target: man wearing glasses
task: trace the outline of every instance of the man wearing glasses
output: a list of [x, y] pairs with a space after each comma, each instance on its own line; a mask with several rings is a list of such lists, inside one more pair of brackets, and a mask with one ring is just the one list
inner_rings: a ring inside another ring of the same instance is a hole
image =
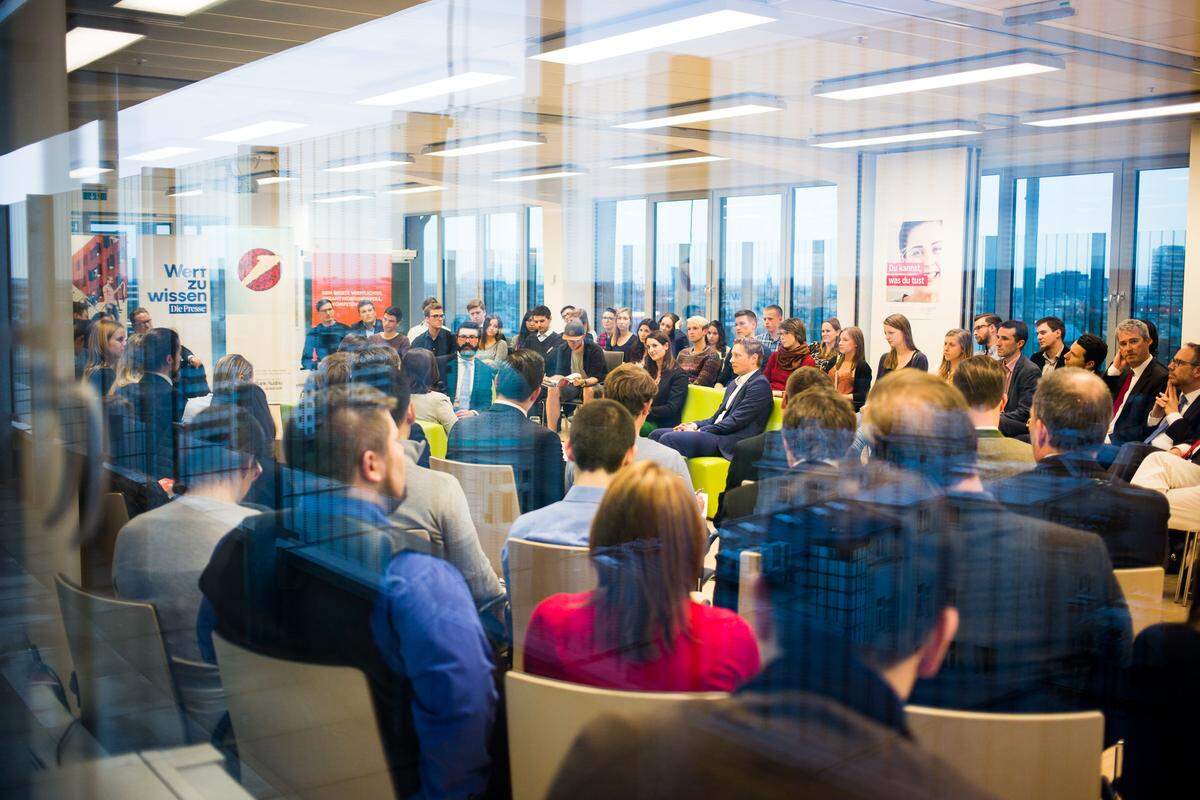
[[1200, 343], [1184, 343], [1168, 365], [1168, 382], [1164, 391], [1157, 395], [1154, 405], [1148, 413], [1147, 422], [1150, 432], [1142, 441], [1126, 443], [1118, 454], [1114, 472], [1129, 481], [1145, 458], [1156, 451], [1174, 451], [1180, 456], [1190, 443], [1200, 438]]
[[425, 312], [425, 323], [428, 329], [412, 341], [412, 347], [426, 349], [432, 352], [436, 358], [443, 359], [453, 354], [455, 350], [455, 344], [450, 333], [444, 329], [445, 314], [443, 306], [439, 304], [433, 304], [426, 307]]
[[457, 355], [449, 358], [444, 370], [446, 393], [452, 400], [457, 417], [476, 416], [479, 410], [490, 406], [492, 401], [492, 387], [496, 373], [492, 367], [476, 358], [480, 340], [480, 329], [469, 321], [459, 324], [456, 340]]
[[[337, 351], [342, 339], [349, 333], [349, 328], [336, 320], [333, 303], [328, 298], [322, 298], [314, 305], [320, 320], [307, 332], [301, 359], [301, 368], [307, 370], [316, 370], [321, 360], [326, 356]], [[137, 330], [137, 322], [135, 321], [135, 333]]]

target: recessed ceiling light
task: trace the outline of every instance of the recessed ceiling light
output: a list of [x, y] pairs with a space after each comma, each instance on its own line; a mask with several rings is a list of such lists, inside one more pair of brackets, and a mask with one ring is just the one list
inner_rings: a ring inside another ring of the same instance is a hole
[[336, 173], [351, 173], [383, 169], [410, 164], [414, 163], [408, 154], [400, 153], [389, 153], [389, 154], [338, 160], [326, 166], [324, 171]]
[[956, 120], [950, 122], [862, 130], [820, 135], [809, 140], [809, 144], [817, 147], [837, 149], [875, 146], [907, 142], [935, 140], [977, 135], [984, 129], [976, 123]]
[[107, 173], [112, 172], [113, 169], [99, 166], [82, 166], [70, 170], [68, 174], [71, 179], [84, 179], [98, 176]]
[[513, 76], [481, 72], [465, 72], [460, 74], [356, 101], [363, 105], [396, 106], [442, 96], [461, 91], [488, 86], [511, 80]]
[[427, 145], [422, 150], [422, 154], [444, 158], [465, 156], [537, 146], [545, 143], [545, 137], [538, 133], [509, 132], [505, 133], [448, 141]]
[[273, 120], [269, 120], [205, 137], [209, 141], [214, 141], [235, 143], [264, 138], [306, 127], [306, 123], [301, 123]]
[[187, 16], [220, 2], [223, 0], [120, 0], [114, 7], [132, 11], [138, 11], [176, 16]]
[[402, 184], [390, 189], [386, 190], [385, 194], [396, 195], [406, 195], [444, 191], [445, 187], [436, 185], [427, 185], [411, 183], [409, 184]]
[[1021, 119], [1024, 124], [1039, 127], [1059, 127], [1125, 121], [1194, 114], [1200, 114], [1200, 99], [1193, 95], [1171, 97], [1165, 96], [1118, 103], [1108, 103], [1070, 109], [1059, 109], [1027, 115]]
[[671, 153], [637, 156], [614, 165], [614, 169], [631, 170], [637, 170], [716, 162], [729, 160], [728, 158], [704, 154], [697, 151], [676, 151]]
[[176, 188], [168, 192], [168, 196], [178, 198], [199, 196], [203, 194], [203, 188], [194, 188], [188, 189]]
[[[542, 42], [539, 46], [541, 52], [530, 55], [533, 59], [571, 65], [585, 64], [601, 60], [665, 47], [670, 45], [743, 29], [776, 21], [774, 17], [728, 9], [690, 16], [634, 30], [610, 34], [615, 26], [604, 26], [587, 31], [564, 34]], [[678, 16], [679, 11], [671, 11], [672, 16]]]
[[127, 160], [148, 162], [159, 161], [190, 153], [195, 152], [196, 148], [177, 146], [166, 146], [131, 155], [125, 157]]
[[785, 105], [776, 97], [766, 95], [741, 94], [725, 97], [652, 108], [627, 116], [627, 120], [614, 125], [615, 128], [641, 130], [723, 119], [780, 111]]
[[508, 173], [494, 179], [494, 182], [519, 183], [571, 177], [587, 174], [585, 170], [574, 165], [560, 164], [535, 169]]
[[269, 176], [260, 178], [256, 178], [256, 184], [261, 186], [277, 184], [291, 181], [293, 178], [289, 175], [279, 175], [275, 176]]
[[982, 56], [969, 57], [837, 78], [819, 82], [813, 89], [814, 95], [830, 99], [855, 100], [945, 88], [982, 82], [1040, 74], [1065, 69], [1065, 62], [1061, 57], [1038, 50], [1020, 49]]
[[338, 193], [314, 197], [313, 203], [332, 204], [373, 199], [371, 195], [357, 192], [347, 192], [345, 193]]
[[143, 34], [117, 30], [110, 30], [94, 27], [80, 26], [73, 28], [66, 33], [65, 43], [66, 55], [66, 70], [70, 72], [111, 54], [128, 46], [144, 38]]

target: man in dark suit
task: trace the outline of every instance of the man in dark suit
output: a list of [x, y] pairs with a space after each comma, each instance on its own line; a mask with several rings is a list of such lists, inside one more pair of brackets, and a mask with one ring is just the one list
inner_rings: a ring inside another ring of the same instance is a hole
[[1106, 441], [1113, 444], [1144, 440], [1153, 431], [1147, 420], [1157, 398], [1165, 389], [1168, 377], [1167, 369], [1150, 355], [1151, 335], [1146, 324], [1140, 320], [1126, 319], [1117, 326], [1117, 340], [1118, 352], [1108, 370], [1105, 380], [1112, 395], [1111, 416]]
[[763, 432], [775, 404], [769, 381], [761, 372], [763, 346], [756, 340], [737, 340], [732, 347], [732, 370], [736, 377], [727, 387], [719, 408], [710, 418], [696, 422], [684, 423], [670, 430], [660, 428], [651, 433], [650, 438], [676, 450], [686, 458], [716, 456], [731, 458], [737, 442]]
[[[492, 367], [476, 358], [481, 332], [469, 321], [459, 325], [457, 333], [457, 353], [448, 359], [443, 371], [447, 395], [451, 400], [459, 417], [474, 415], [491, 405], [495, 371]], [[465, 384], [460, 385], [465, 375]]]
[[497, 375], [497, 400], [477, 415], [461, 419], [452, 429], [448, 440], [447, 459], [478, 464], [508, 464], [512, 466], [522, 514], [563, 499], [565, 491], [565, 465], [561, 441], [555, 433], [530, 421], [527, 414], [540, 395], [545, 372], [544, 362], [538, 354], [529, 349], [517, 349], [511, 353]]
[[1037, 463], [1035, 469], [995, 483], [993, 495], [1013, 512], [1097, 534], [1106, 543], [1114, 569], [1163, 565], [1167, 544], [1168, 505], [1162, 495], [1110, 477], [1098, 459], [1111, 410], [1111, 398], [1104, 383], [1092, 373], [1069, 367], [1055, 371], [1041, 381], [1032, 409], [1029, 434]]
[[1142, 441], [1123, 444], [1110, 471], [1115, 476], [1130, 480], [1145, 457], [1154, 452], [1171, 449], [1191, 442], [1200, 437], [1200, 348], [1200, 344], [1184, 343], [1168, 365], [1168, 383], [1165, 391], [1157, 399], [1147, 421], [1152, 430]]
[[175, 426], [182, 420], [184, 398], [176, 379], [182, 358], [179, 338], [173, 329], [155, 328], [146, 334], [143, 344], [144, 352], [144, 373], [139, 382], [122, 387], [117, 393], [131, 404], [136, 445], [141, 447], [140, 458], [135, 460], [141, 470], [153, 479], [176, 477]]
[[357, 333], [367, 337], [383, 331], [382, 321], [377, 318], [375, 306], [370, 300], [363, 299], [358, 303], [357, 310], [360, 316], [360, 320], [350, 327], [350, 332]]
[[1034, 394], [1043, 371], [1021, 353], [1028, 338], [1027, 324], [1019, 320], [1009, 320], [1000, 324], [995, 339], [998, 357], [1007, 374], [1005, 393], [1007, 400], [1000, 419], [1000, 433], [1010, 437], [1028, 437], [1027, 423]]

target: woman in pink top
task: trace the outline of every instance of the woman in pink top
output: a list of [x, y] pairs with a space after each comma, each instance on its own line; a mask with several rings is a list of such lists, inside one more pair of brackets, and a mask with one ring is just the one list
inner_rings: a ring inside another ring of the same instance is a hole
[[592, 522], [589, 545], [599, 587], [590, 593], [552, 595], [534, 609], [525, 642], [525, 670], [531, 674], [606, 688], [651, 691], [732, 691], [752, 678], [761, 667], [757, 642], [748, 624], [734, 612], [694, 602], [689, 593], [697, 587], [708, 537], [694, 497], [678, 476], [653, 462], [641, 460], [621, 470], [608, 488]]

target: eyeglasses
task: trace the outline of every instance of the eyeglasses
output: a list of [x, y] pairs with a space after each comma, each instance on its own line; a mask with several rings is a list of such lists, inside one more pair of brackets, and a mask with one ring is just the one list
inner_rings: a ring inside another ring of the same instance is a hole
[[438, 313], [440, 314], [432, 314], [428, 316], [432, 319], [444, 319], [444, 314]]
[[1177, 366], [1181, 367], [1183, 366], [1200, 367], [1200, 362], [1188, 361], [1183, 361], [1177, 358], [1173, 358], [1167, 363], [1171, 366]]

